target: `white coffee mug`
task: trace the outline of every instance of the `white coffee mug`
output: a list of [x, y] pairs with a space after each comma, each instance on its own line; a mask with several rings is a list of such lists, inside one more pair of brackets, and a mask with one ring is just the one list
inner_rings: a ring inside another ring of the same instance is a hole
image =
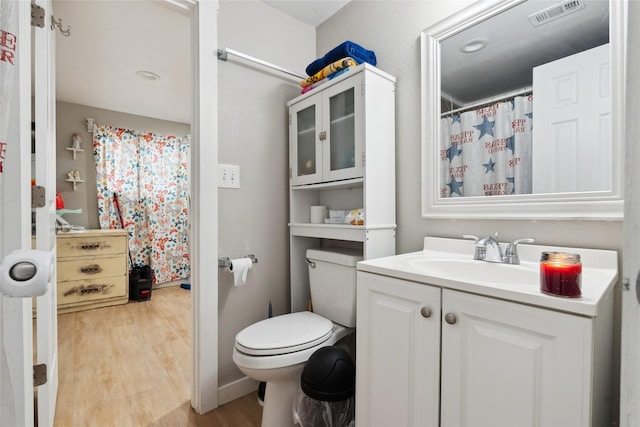
[[325, 221], [326, 214], [327, 210], [327, 206], [311, 206], [310, 209], [310, 222], [314, 224], [323, 224]]

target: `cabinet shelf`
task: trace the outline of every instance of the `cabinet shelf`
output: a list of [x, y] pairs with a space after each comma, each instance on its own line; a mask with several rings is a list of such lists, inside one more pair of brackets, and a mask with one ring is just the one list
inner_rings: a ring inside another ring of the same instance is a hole
[[326, 182], [310, 184], [294, 186], [291, 187], [292, 190], [311, 190], [334, 189], [362, 188], [363, 182], [363, 178], [359, 176], [359, 178], [337, 181]]
[[388, 224], [371, 226], [371, 225], [330, 224], [294, 223], [289, 223], [291, 236], [305, 237], [322, 238], [351, 241], [362, 242], [366, 240], [367, 231], [374, 230], [395, 230], [396, 224]]
[[355, 117], [355, 113], [351, 113], [337, 118], [330, 121], [331, 124], [337, 124], [344, 121], [351, 120]]
[[308, 129], [299, 130], [298, 133], [297, 131], [298, 135], [303, 135], [316, 132], [315, 131], [315, 128], [310, 128]]

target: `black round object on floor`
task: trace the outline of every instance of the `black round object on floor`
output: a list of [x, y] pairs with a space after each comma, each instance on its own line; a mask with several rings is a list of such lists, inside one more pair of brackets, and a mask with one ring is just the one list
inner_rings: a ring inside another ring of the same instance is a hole
[[335, 402], [348, 399], [354, 395], [355, 383], [355, 364], [348, 352], [341, 348], [336, 346], [327, 346], [319, 349], [312, 354], [306, 363], [301, 376], [301, 385], [302, 389], [307, 396], [320, 401]]

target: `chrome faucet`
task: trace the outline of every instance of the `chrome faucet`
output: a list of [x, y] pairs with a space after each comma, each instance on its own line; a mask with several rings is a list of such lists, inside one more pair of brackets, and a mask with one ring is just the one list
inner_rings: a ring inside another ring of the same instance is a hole
[[463, 238], [475, 240], [475, 248], [474, 259], [490, 262], [512, 264], [516, 265], [521, 263], [520, 262], [517, 250], [517, 245], [520, 243], [533, 243], [535, 239], [529, 238], [523, 238], [517, 239], [508, 244], [505, 252], [503, 253], [501, 246], [497, 239], [498, 237], [498, 232], [494, 236], [486, 236], [478, 237], [474, 235], [462, 235]]
[[520, 261], [517, 249], [517, 245], [520, 243], [532, 243], [536, 240], [532, 238], [520, 238], [515, 240], [508, 244], [505, 253], [503, 262], [507, 264], [519, 265]]

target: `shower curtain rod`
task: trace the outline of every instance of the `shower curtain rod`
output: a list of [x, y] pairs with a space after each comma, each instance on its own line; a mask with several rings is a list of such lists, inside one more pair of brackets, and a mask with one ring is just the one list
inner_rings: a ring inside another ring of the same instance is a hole
[[441, 117], [447, 116], [459, 112], [463, 112], [477, 107], [482, 106], [493, 103], [498, 101], [512, 98], [521, 95], [532, 93], [532, 87], [527, 87], [516, 91], [508, 92], [499, 96], [491, 98], [469, 105], [453, 110], [441, 113]]
[[227, 61], [229, 54], [263, 66], [269, 68], [296, 78], [299, 80], [305, 80], [306, 78], [294, 72], [288, 70], [281, 67], [260, 59], [251, 56], [226, 47], [223, 49], [218, 49], [217, 52], [218, 59], [225, 61]]

